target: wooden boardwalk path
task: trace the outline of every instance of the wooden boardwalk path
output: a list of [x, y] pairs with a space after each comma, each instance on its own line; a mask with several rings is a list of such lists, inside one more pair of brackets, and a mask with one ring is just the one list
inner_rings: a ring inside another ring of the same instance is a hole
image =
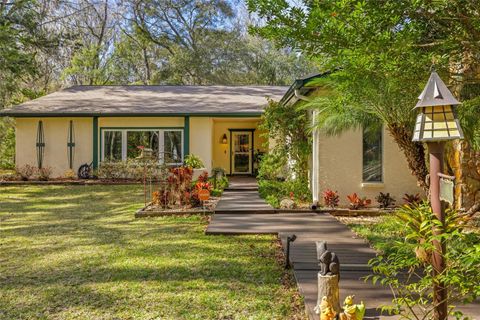
[[[319, 319], [313, 310], [317, 300], [317, 277], [318, 269], [315, 241], [327, 241], [329, 250], [337, 253], [341, 262], [340, 298], [342, 302], [346, 295], [355, 294], [357, 302], [364, 301], [367, 307], [366, 319], [399, 319], [395, 316], [381, 315], [377, 308], [381, 305], [391, 303], [392, 295], [388, 289], [362, 280], [371, 272], [367, 264], [370, 259], [375, 257], [376, 253], [363, 239], [356, 236], [350, 229], [328, 214], [306, 213], [258, 214], [228, 214], [214, 214], [205, 234], [278, 234], [285, 249], [287, 235], [295, 234], [298, 238], [291, 245], [290, 262], [293, 267], [294, 273], [300, 292], [304, 298], [307, 312], [310, 319]], [[478, 304], [462, 307], [463, 312], [470, 315], [475, 319], [480, 319], [480, 309]]]
[[339, 255], [341, 266], [340, 292], [342, 302], [346, 295], [355, 294], [358, 300], [363, 300], [367, 306], [367, 319], [378, 319], [379, 313], [374, 309], [382, 303], [387, 303], [392, 299], [388, 290], [365, 283], [361, 278], [369, 274], [368, 260], [375, 256], [375, 251], [362, 239], [357, 237], [344, 225], [328, 214], [304, 213], [286, 213], [284, 214], [244, 214], [240, 215], [224, 214], [218, 214], [214, 215], [211, 222], [206, 231], [207, 234], [256, 234], [261, 233], [278, 234], [284, 246], [288, 235], [295, 234], [298, 238], [291, 244], [290, 262], [293, 268], [300, 292], [304, 296], [307, 312], [311, 320], [319, 317], [313, 312], [317, 299], [317, 283], [318, 263], [316, 257], [315, 241], [327, 241], [329, 249]]
[[223, 214], [227, 214], [234, 213], [232, 214], [245, 213], [275, 213], [274, 208], [268, 204], [259, 196], [257, 180], [252, 177], [229, 177], [229, 185], [225, 190], [215, 209], [215, 213]]

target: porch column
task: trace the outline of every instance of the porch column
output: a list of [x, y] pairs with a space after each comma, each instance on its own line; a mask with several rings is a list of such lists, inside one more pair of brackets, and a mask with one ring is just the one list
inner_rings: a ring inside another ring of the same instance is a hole
[[183, 154], [184, 152], [184, 157], [187, 156], [190, 152], [190, 116], [185, 116], [184, 119], [184, 147]]

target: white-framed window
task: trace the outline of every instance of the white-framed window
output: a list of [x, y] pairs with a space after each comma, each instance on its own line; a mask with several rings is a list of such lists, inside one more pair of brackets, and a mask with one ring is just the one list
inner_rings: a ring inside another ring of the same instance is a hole
[[141, 152], [140, 146], [147, 148], [152, 149], [159, 160], [159, 162], [171, 165], [177, 165], [183, 163], [183, 146], [184, 144], [183, 129], [171, 129], [167, 128], [163, 129], [141, 129], [101, 128], [101, 136], [102, 140], [101, 149], [101, 161], [125, 161], [128, 159], [133, 159], [139, 156]]

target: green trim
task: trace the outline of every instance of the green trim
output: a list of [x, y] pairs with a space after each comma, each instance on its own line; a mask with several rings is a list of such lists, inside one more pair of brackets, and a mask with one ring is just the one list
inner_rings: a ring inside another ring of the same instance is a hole
[[98, 127], [98, 117], [93, 117], [93, 169], [97, 169], [98, 167], [98, 136], [99, 132]]
[[253, 175], [253, 171], [254, 151], [254, 134], [255, 128], [249, 128], [247, 129], [228, 129], [230, 134], [230, 155], [229, 160], [230, 158], [229, 171], [229, 175], [235, 175], [233, 174], [232, 173], [232, 156], [234, 152], [233, 153], [232, 146], [232, 133], [235, 132], [247, 132], [251, 133], [251, 138], [252, 136], [251, 143], [251, 163], [250, 172], [246, 174], [235, 174], [238, 175], [242, 176], [249, 175], [247, 174]]
[[183, 153], [184, 159], [189, 153], [190, 135], [190, 118], [189, 116], [185, 116], [184, 119], [184, 148]]
[[232, 131], [231, 129], [227, 129], [229, 130], [229, 136], [230, 134], [229, 140], [230, 144], [229, 149], [229, 175], [232, 175], [232, 153], [233, 155], [232, 146]]
[[[316, 88], [314, 87], [309, 87], [308, 84], [310, 84], [315, 80], [319, 78], [323, 78], [328, 76], [332, 74], [334, 72], [330, 71], [328, 71], [323, 73], [319, 73], [295, 80], [293, 84], [292, 84], [284, 95], [280, 100], [279, 103], [284, 105], [288, 103], [291, 99], [295, 97], [295, 90], [305, 88], [309, 90], [313, 90]], [[333, 70], [336, 71], [338, 70]]]
[[77, 117], [147, 117], [145, 118], [152, 117], [210, 117], [231, 118], [260, 117], [263, 115], [263, 111], [256, 112], [228, 113], [207, 113], [209, 112], [201, 113], [146, 113], [148, 114], [135, 113], [109, 114], [95, 113], [35, 113], [20, 112], [18, 113], [13, 111], [11, 112], [5, 111], [0, 113], [0, 117], [19, 117], [17, 118], [31, 117], [35, 118], [42, 117], [70, 117], [68, 118]]
[[101, 127], [100, 130], [127, 130], [131, 129], [140, 130], [160, 130], [167, 129], [180, 130], [184, 130], [184, 127]]

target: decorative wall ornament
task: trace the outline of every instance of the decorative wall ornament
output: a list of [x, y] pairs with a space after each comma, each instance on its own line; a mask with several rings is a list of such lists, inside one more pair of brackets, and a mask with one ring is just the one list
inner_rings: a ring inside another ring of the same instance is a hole
[[45, 148], [45, 139], [44, 132], [43, 123], [44, 122], [40, 121], [38, 122], [37, 131], [36, 147], [37, 161], [37, 165], [39, 169], [41, 169], [43, 165], [44, 152]]
[[70, 120], [69, 125], [67, 136], [67, 153], [69, 168], [73, 169], [74, 160], [75, 152], [75, 134], [73, 120]]

